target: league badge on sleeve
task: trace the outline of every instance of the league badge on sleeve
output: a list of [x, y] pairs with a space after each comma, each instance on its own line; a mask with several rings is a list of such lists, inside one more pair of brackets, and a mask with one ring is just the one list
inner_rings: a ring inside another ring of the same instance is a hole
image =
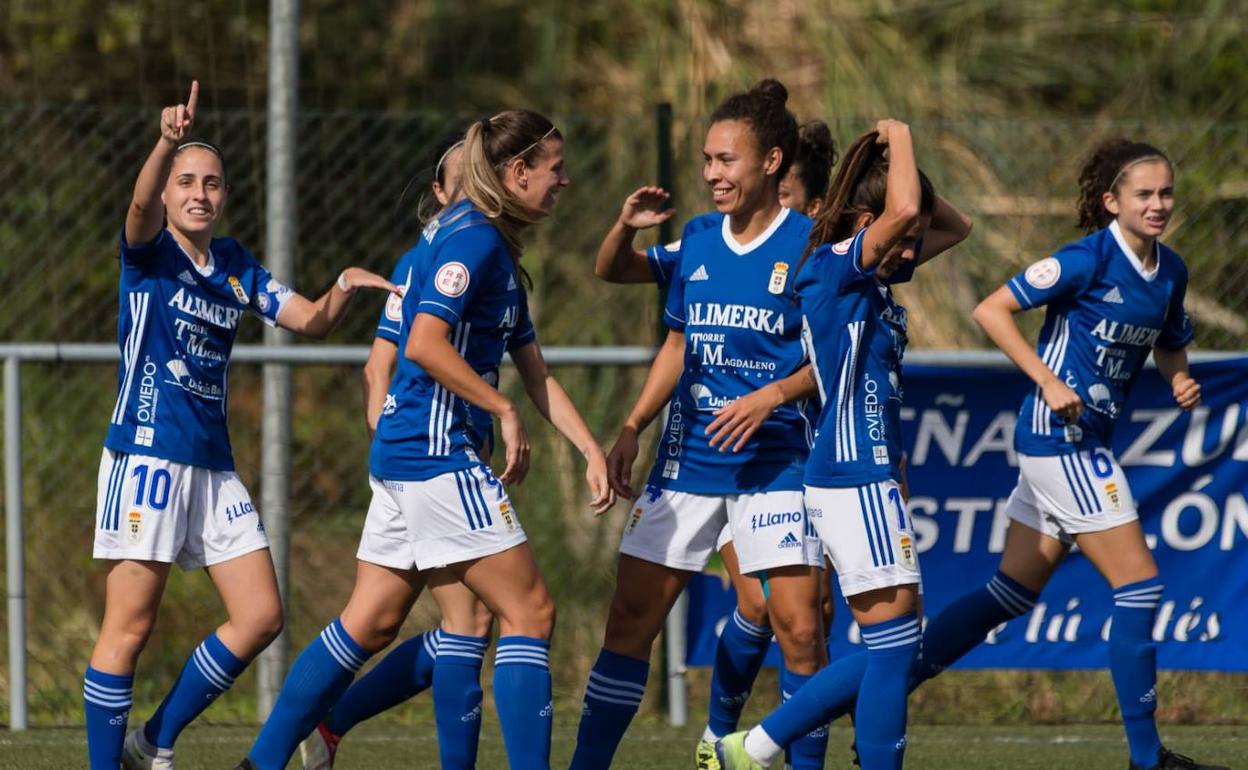
[[775, 262], [768, 286], [769, 293], [776, 295], [783, 294], [787, 280], [789, 265], [785, 262]]
[[1061, 274], [1061, 263], [1055, 258], [1049, 257], [1034, 263], [1028, 267], [1024, 274], [1026, 281], [1034, 288], [1042, 290], [1050, 288], [1056, 284]]
[[435, 275], [434, 284], [438, 291], [448, 297], [458, 297], [464, 294], [470, 282], [470, 274], [466, 266], [460, 262], [449, 262], [441, 267]]

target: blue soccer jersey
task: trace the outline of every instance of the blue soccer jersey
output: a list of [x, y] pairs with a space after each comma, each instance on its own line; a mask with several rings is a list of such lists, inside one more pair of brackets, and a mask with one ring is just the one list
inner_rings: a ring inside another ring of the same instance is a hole
[[706, 431], [716, 410], [749, 393], [796, 372], [805, 362], [800, 340], [800, 314], [789, 292], [789, 272], [803, 252], [812, 223], [808, 218], [784, 208], [768, 230], [748, 245], [741, 245], [730, 235], [727, 218], [721, 217], [719, 228], [691, 223], [682, 234], [677, 272], [669, 290], [664, 317], [668, 326], [686, 336], [684, 369], [672, 398], [649, 483], [656, 487], [698, 494], [721, 494], [800, 489], [802, 470], [813, 434], [813, 418], [808, 404], [783, 404], [738, 453], [710, 448]]
[[[662, 288], [667, 288], [677, 273], [681, 251], [682, 239], [668, 244], [658, 244], [646, 250], [647, 260], [656, 283]], [[711, 212], [697, 216], [686, 223], [683, 234], [687, 236], [705, 229], [716, 229], [722, 227], [724, 215], [718, 212]]]
[[890, 289], [872, 271], [861, 268], [865, 228], [850, 239], [834, 245], [822, 245], [812, 253], [797, 278], [796, 287], [801, 307], [804, 344], [814, 367], [822, 407], [816, 440], [806, 467], [805, 484], [821, 487], [849, 487], [898, 478], [901, 454], [900, 409], [903, 396], [901, 366], [907, 339], [907, 315], [904, 307], [895, 302]]
[[418, 244], [402, 260], [409, 261], [411, 273], [403, 282], [408, 285], [395, 320], [393, 308], [386, 316], [389, 330], [397, 330], [396, 343], [400, 349], [399, 364], [370, 450], [370, 472], [382, 479], [420, 481], [477, 464], [476, 449], [479, 443], [469, 428], [469, 404], [443, 387], [428, 372], [403, 354], [415, 315], [426, 312], [451, 325], [451, 343], [472, 368], [492, 385], [496, 383], [503, 352], [518, 349], [536, 340], [525, 297], [506, 242], [487, 217], [465, 200], [446, 209], [427, 225]]
[[1106, 228], [1063, 248], [1012, 278], [1007, 285], [1024, 310], [1046, 304], [1046, 314], [1036, 350], [1046, 365], [1083, 400], [1085, 407], [1076, 425], [1068, 425], [1046, 405], [1038, 386], [1024, 398], [1015, 430], [1015, 447], [1023, 455], [1052, 456], [1089, 448], [1109, 446], [1114, 421], [1120, 415], [1132, 385], [1154, 346], [1172, 350], [1182, 349], [1192, 341], [1193, 330], [1184, 306], [1188, 271], [1179, 255], [1157, 242], [1155, 269], [1148, 271], [1123, 240], [1116, 221]]
[[[493, 432], [492, 417], [489, 412], [470, 403], [465, 403], [468, 410], [466, 427], [469, 433], [471, 444], [478, 452], [489, 455], [493, 448]], [[388, 298], [380, 317], [375, 336], [398, 346], [402, 335], [403, 323], [403, 294], [391, 293]], [[404, 294], [411, 288], [413, 269], [413, 256], [417, 250], [413, 248], [404, 253], [400, 258], [391, 275], [391, 283], [402, 287]], [[493, 386], [497, 387], [498, 373], [497, 369], [480, 374]]]
[[227, 428], [228, 363], [240, 319], [249, 311], [273, 325], [291, 293], [233, 238], [212, 238], [207, 266], [200, 268], [165, 229], [150, 243], [132, 248], [126, 241], [123, 228], [120, 245], [120, 263], [118, 340], [121, 351], [117, 397], [104, 446], [118, 452], [147, 455], [214, 470], [233, 470], [234, 466]]

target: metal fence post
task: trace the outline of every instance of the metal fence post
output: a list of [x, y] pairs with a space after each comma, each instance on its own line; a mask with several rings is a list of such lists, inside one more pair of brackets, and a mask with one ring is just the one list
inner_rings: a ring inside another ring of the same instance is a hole
[[[270, 63], [268, 108], [265, 259], [273, 275], [281, 282], [293, 283], [296, 240], [296, 132], [299, 0], [270, 0]], [[268, 536], [285, 615], [289, 613], [289, 492], [291, 424], [291, 372], [289, 364], [266, 364], [263, 369], [263, 409], [261, 467], [261, 512]], [[269, 714], [284, 679], [289, 641], [285, 631], [259, 656], [257, 716], [262, 722]], [[287, 344], [291, 335], [274, 327], [265, 330], [265, 345], [272, 346]]]
[[23, 507], [22, 494], [21, 397], [20, 356], [10, 355], [5, 359], [4, 370], [5, 501], [6, 547], [6, 586], [8, 619], [10, 731], [25, 730], [28, 726], [26, 634], [26, 608]]

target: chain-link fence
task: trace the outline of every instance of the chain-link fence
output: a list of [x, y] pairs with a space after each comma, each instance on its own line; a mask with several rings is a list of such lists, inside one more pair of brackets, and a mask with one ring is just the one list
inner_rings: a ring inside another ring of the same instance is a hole
[[[980, 347], [985, 343], [968, 318], [972, 304], [1018, 268], [1073, 237], [1075, 182], [1079, 164], [1097, 137], [1133, 133], [1170, 150], [1178, 169], [1178, 213], [1167, 240], [1187, 257], [1192, 275], [1189, 302], [1202, 348], [1241, 349], [1248, 345], [1243, 309], [1248, 292], [1248, 265], [1241, 258], [1248, 240], [1248, 175], [1241, 160], [1248, 125], [1129, 126], [965, 120], [915, 125], [921, 160], [943, 194], [975, 217], [976, 232], [930, 276], [904, 288], [916, 347]], [[156, 137], [156, 116], [148, 109], [9, 105], [0, 108], [0, 281], [4, 289], [0, 341], [112, 341], [116, 336], [116, 242], [137, 170]], [[115, 394], [115, 366], [47, 364], [23, 367], [24, 440], [32, 717], [35, 724], [79, 721], [81, 674], [101, 616], [104, 571], [90, 559], [96, 473], [104, 424]], [[429, 147], [463, 116], [343, 112], [303, 114], [299, 120], [297, 288], [315, 295], [348, 263], [384, 272], [417, 235], [416, 202], [428, 186]], [[524, 260], [535, 281], [532, 303], [539, 334], [546, 344], [648, 344], [655, 338], [656, 291], [608, 286], [592, 278], [592, 254], [628, 192], [655, 177], [654, 120], [652, 115], [562, 116], [573, 186], [563, 197], [553, 222], [536, 228]], [[291, 639], [299, 647], [344, 604], [353, 578], [355, 544], [368, 500], [365, 435], [357, 369], [306, 365], [294, 371]], [[572, 703], [600, 642], [621, 517], [595, 521], [586, 509], [581, 459], [553, 430], [534, 428], [534, 470], [514, 495], [558, 604], [556, 694]], [[156, 633], [142, 660], [135, 701], [140, 712], [152, 707], [196, 643], [223, 614], [206, 579], [193, 575], [171, 579]], [[199, 115], [198, 133], [226, 148], [231, 189], [224, 231], [256, 249], [263, 243], [264, 116], [257, 111]], [[645, 374], [639, 367], [569, 367], [558, 374], [604, 445], [610, 443]], [[232, 434], [239, 471], [258, 495], [260, 368], [238, 364], [231, 383]], [[677, 116], [674, 133], [680, 216], [707, 208], [699, 172], [702, 118]], [[382, 299], [359, 299], [335, 341], [367, 343]], [[214, 720], [242, 719], [252, 715], [254, 688], [249, 675], [209, 715]], [[407, 626], [410, 631], [437, 622], [433, 606], [422, 603]], [[870, 124], [865, 120], [833, 124], [842, 145]], [[523, 402], [513, 376], [505, 372], [501, 387]], [[257, 340], [260, 324], [243, 325], [240, 341]]]

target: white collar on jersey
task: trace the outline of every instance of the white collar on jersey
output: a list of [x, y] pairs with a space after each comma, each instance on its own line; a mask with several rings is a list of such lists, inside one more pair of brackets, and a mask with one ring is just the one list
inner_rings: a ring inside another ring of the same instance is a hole
[[207, 261], [205, 265], [201, 266], [189, 255], [177, 240], [171, 234], [170, 237], [179, 250], [194, 269], [202, 276], [206, 278], [211, 276], [215, 270], [215, 258], [210, 248]]
[[721, 231], [723, 239], [728, 248], [738, 255], [745, 255], [759, 247], [768, 240], [786, 219], [790, 211], [788, 207], [782, 207], [779, 213], [769, 225], [765, 231], [747, 244], [740, 244], [733, 236], [730, 229], [730, 216], [724, 216]]
[[1123, 237], [1119, 224], [1116, 219], [1110, 224], [1109, 229], [1121, 251], [1141, 277], [1148, 282], [1154, 280], [1158, 274], [1161, 258], [1161, 253], [1158, 243], [1154, 240], [1155, 264], [1151, 270], [1145, 268], [1141, 260], [1133, 251]]

